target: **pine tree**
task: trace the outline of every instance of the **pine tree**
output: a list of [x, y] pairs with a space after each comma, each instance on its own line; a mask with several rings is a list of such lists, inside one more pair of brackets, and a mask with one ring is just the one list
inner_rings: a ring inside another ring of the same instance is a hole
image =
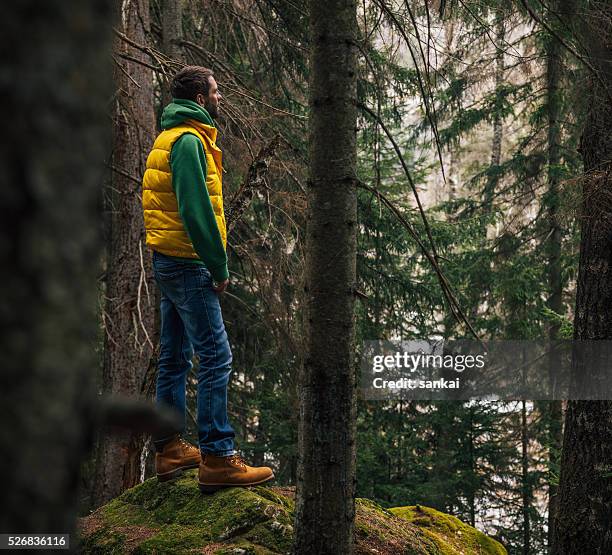
[[[117, 92], [114, 105], [113, 148], [111, 163], [112, 177], [108, 192], [108, 206], [110, 223], [107, 240], [108, 252], [104, 295], [105, 299], [103, 318], [105, 332], [102, 387], [103, 394], [135, 397], [142, 395], [154, 369], [155, 327], [155, 287], [152, 277], [150, 252], [146, 249], [141, 199], [139, 195], [146, 157], [155, 135], [155, 115], [153, 101], [153, 71], [137, 61], [148, 62], [148, 57], [128, 43], [144, 44], [149, 31], [149, 0], [130, 0], [126, 2], [118, 2], [116, 8], [121, 20], [120, 34], [115, 37], [115, 81]], [[142, 435], [125, 431], [117, 434], [101, 434], [96, 454], [96, 473], [93, 495], [94, 505], [98, 506], [138, 483], [141, 475], [141, 454], [145, 439]], [[121, 58], [122, 54], [137, 60], [133, 61]]]
[[[574, 339], [602, 341], [612, 339], [612, 211], [610, 202], [612, 146], [612, 59], [610, 55], [609, 37], [612, 33], [612, 12], [607, 4], [586, 3], [583, 18], [572, 18], [570, 26], [576, 32], [576, 43], [585, 49], [585, 61], [588, 66], [589, 111], [583, 130], [581, 149], [585, 171], [582, 182], [581, 233], [580, 258], [574, 327]], [[554, 525], [552, 552], [556, 555], [575, 553], [605, 554], [612, 551], [612, 484], [609, 465], [612, 460], [612, 401], [573, 400], [568, 402], [566, 415], [557, 512]], [[609, 364], [586, 345], [582, 357], [574, 357], [572, 369], [574, 399], [581, 399], [598, 392], [609, 377]]]
[[300, 409], [299, 452], [294, 553], [352, 553], [354, 513], [355, 465], [355, 431], [354, 304], [356, 273], [356, 106], [356, 58], [355, 49], [356, 5], [353, 0], [334, 0], [322, 3], [315, 0], [310, 3], [311, 38], [310, 101], [310, 169], [306, 255], [307, 333], [303, 374], [300, 383]]

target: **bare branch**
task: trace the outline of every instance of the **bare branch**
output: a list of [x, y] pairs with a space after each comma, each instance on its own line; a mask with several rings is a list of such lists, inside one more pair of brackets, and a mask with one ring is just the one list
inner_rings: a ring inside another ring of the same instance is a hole
[[270, 142], [261, 149], [256, 158], [251, 165], [240, 188], [236, 193], [229, 203], [226, 213], [227, 228], [229, 232], [241, 217], [250, 204], [256, 191], [265, 187], [264, 178], [268, 171], [271, 158], [276, 154], [282, 140], [281, 135], [276, 135]]

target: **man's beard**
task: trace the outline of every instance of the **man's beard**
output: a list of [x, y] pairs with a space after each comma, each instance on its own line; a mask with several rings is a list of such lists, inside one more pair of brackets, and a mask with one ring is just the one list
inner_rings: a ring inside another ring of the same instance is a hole
[[210, 105], [206, 102], [205, 107], [212, 119], [213, 118], [214, 119], [218, 117], [218, 106], [216, 106]]

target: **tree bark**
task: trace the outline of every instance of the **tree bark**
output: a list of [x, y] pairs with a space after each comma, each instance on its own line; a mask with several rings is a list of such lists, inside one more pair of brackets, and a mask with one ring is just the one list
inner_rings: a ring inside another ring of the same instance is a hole
[[[559, 220], [559, 178], [561, 159], [561, 132], [560, 128], [561, 112], [560, 82], [561, 74], [561, 45], [555, 37], [547, 37], [545, 46], [547, 63], [546, 76], [547, 92], [546, 107], [548, 123], [548, 135], [547, 139], [548, 161], [547, 177], [548, 183], [548, 196], [547, 194], [549, 231], [547, 238], [549, 298], [547, 304], [550, 309], [559, 314], [563, 311], [562, 296], [561, 249], [561, 238], [562, 232]], [[557, 339], [559, 325], [553, 323], [549, 330], [549, 336], [551, 340]]]
[[[162, 27], [162, 51], [169, 57], [178, 62], [184, 62], [184, 54], [182, 44], [183, 38], [183, 27], [182, 23], [183, 17], [183, 0], [163, 0], [161, 17]], [[162, 82], [162, 107], [167, 105], [171, 100], [170, 85], [169, 81]]]
[[529, 443], [526, 401], [521, 401], [521, 488], [522, 510], [523, 528], [522, 526], [523, 540], [522, 551], [523, 555], [529, 555], [531, 552], [531, 520], [530, 518], [532, 493], [529, 472], [529, 456], [528, 447]]
[[[117, 58], [115, 70], [116, 93], [113, 134], [112, 179], [108, 196], [111, 212], [107, 264], [103, 374], [103, 392], [107, 395], [120, 395], [128, 397], [141, 397], [146, 390], [150, 379], [151, 360], [157, 340], [155, 332], [155, 287], [152, 277], [150, 254], [146, 247], [140, 191], [140, 181], [155, 132], [155, 117], [153, 101], [153, 71], [140, 64]], [[100, 436], [97, 457], [96, 476], [93, 496], [95, 506], [102, 504], [140, 481], [141, 454], [145, 438], [140, 434], [124, 432], [116, 434], [104, 434]], [[125, 35], [140, 44], [146, 43], [149, 30], [149, 0], [123, 0], [120, 4], [120, 28]], [[115, 50], [145, 61], [142, 53], [116, 38]]]
[[[556, 37], [548, 36], [545, 43], [546, 61], [546, 82], [547, 88], [546, 107], [548, 123], [547, 145], [548, 155], [548, 164], [547, 177], [548, 185], [547, 198], [549, 231], [547, 235], [546, 243], [549, 296], [547, 303], [548, 308], [561, 316], [564, 312], [562, 295], [563, 291], [563, 283], [561, 261], [561, 249], [562, 231], [559, 219], [559, 187], [561, 156], [561, 92], [560, 88], [561, 74], [561, 45]], [[548, 453], [549, 457], [548, 528], [548, 545], [552, 544], [552, 532], [557, 503], [558, 486], [555, 482], [558, 475], [563, 438], [562, 433], [562, 411], [561, 400], [552, 400], [548, 406]], [[556, 382], [561, 363], [560, 351], [552, 349], [548, 357], [549, 379], [553, 394], [556, 398]], [[559, 324], [553, 321], [549, 326], [548, 335], [551, 344], [559, 339]], [[551, 16], [548, 22], [551, 28], [558, 29], [556, 16]], [[552, 9], [559, 7], [554, 3]]]
[[[505, 47], [504, 43], [505, 39], [505, 11], [500, 7], [497, 12], [496, 17], [495, 29], [497, 47], [495, 59], [495, 111], [493, 121], [493, 134], [491, 146], [491, 157], [490, 166], [494, 169], [494, 173], [488, 177], [484, 193], [484, 210], [486, 215], [491, 213], [495, 192], [499, 179], [498, 175], [496, 171], [501, 162], [503, 133], [503, 123], [502, 112], [504, 100], [504, 92], [503, 92], [505, 72], [505, 63], [504, 59]], [[486, 225], [485, 227], [485, 240], [486, 238]]]
[[[585, 46], [588, 59], [598, 76], [590, 75], [588, 113], [581, 144], [585, 172], [583, 183], [580, 256], [574, 328], [575, 340], [612, 340], [612, 134], [612, 105], [610, 98], [612, 87], [612, 55], [609, 38], [612, 34], [612, 16], [609, 4], [590, 3], [586, 6], [579, 31], [581, 44]], [[612, 401], [578, 401], [568, 401], [565, 428], [557, 512], [553, 537], [553, 553], [557, 555], [585, 553], [602, 555], [612, 552], [612, 407]], [[574, 357], [572, 372], [574, 394], [589, 390], [589, 384], [611, 379], [609, 366]]]
[[354, 291], [356, 276], [356, 88], [355, 34], [357, 27], [355, 2], [351, 0], [332, 0], [325, 2], [311, 0], [310, 5], [311, 62], [310, 83], [310, 171], [306, 249], [306, 354], [300, 382], [299, 462], [298, 467], [294, 553], [344, 554], [353, 552], [355, 473], [355, 414]]
[[2, 51], [8, 54], [3, 61], [1, 109], [6, 139], [0, 152], [1, 178], [0, 201], [4, 209], [0, 224], [0, 279], [3, 295], [0, 312], [2, 320], [1, 349], [0, 406], [2, 426], [0, 433], [1, 468], [4, 481], [0, 498], [0, 530], [5, 533], [71, 533], [73, 541], [81, 461], [91, 446], [95, 403], [96, 348], [98, 329], [96, 310], [97, 278], [102, 243], [99, 231], [100, 176], [110, 140], [106, 109], [112, 83], [108, 52], [111, 34], [111, 5], [106, 1], [49, 0], [45, 3], [29, 0], [3, 5]]
[[[469, 413], [469, 458], [470, 478], [477, 475], [476, 458], [474, 455], [474, 435], [475, 431], [474, 422], [474, 408], [470, 405], [468, 415]], [[470, 521], [471, 526], [476, 527], [476, 492], [475, 488], [472, 484], [468, 491], [468, 498]]]

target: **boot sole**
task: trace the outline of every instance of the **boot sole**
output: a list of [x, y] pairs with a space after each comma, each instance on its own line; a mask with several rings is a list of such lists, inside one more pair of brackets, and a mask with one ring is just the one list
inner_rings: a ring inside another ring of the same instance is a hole
[[272, 475], [262, 480], [254, 482], [238, 484], [227, 483], [221, 484], [203, 484], [199, 482], [198, 483], [201, 493], [208, 494], [216, 493], [215, 492], [225, 488], [238, 487], [247, 487], [257, 485], [271, 480], [275, 477], [273, 473]]
[[185, 470], [191, 469], [199, 467], [199, 463], [195, 463], [189, 465], [183, 466], [171, 471], [167, 472], [163, 474], [158, 474], [156, 475], [159, 482], [164, 482], [169, 481], [182, 475]]

